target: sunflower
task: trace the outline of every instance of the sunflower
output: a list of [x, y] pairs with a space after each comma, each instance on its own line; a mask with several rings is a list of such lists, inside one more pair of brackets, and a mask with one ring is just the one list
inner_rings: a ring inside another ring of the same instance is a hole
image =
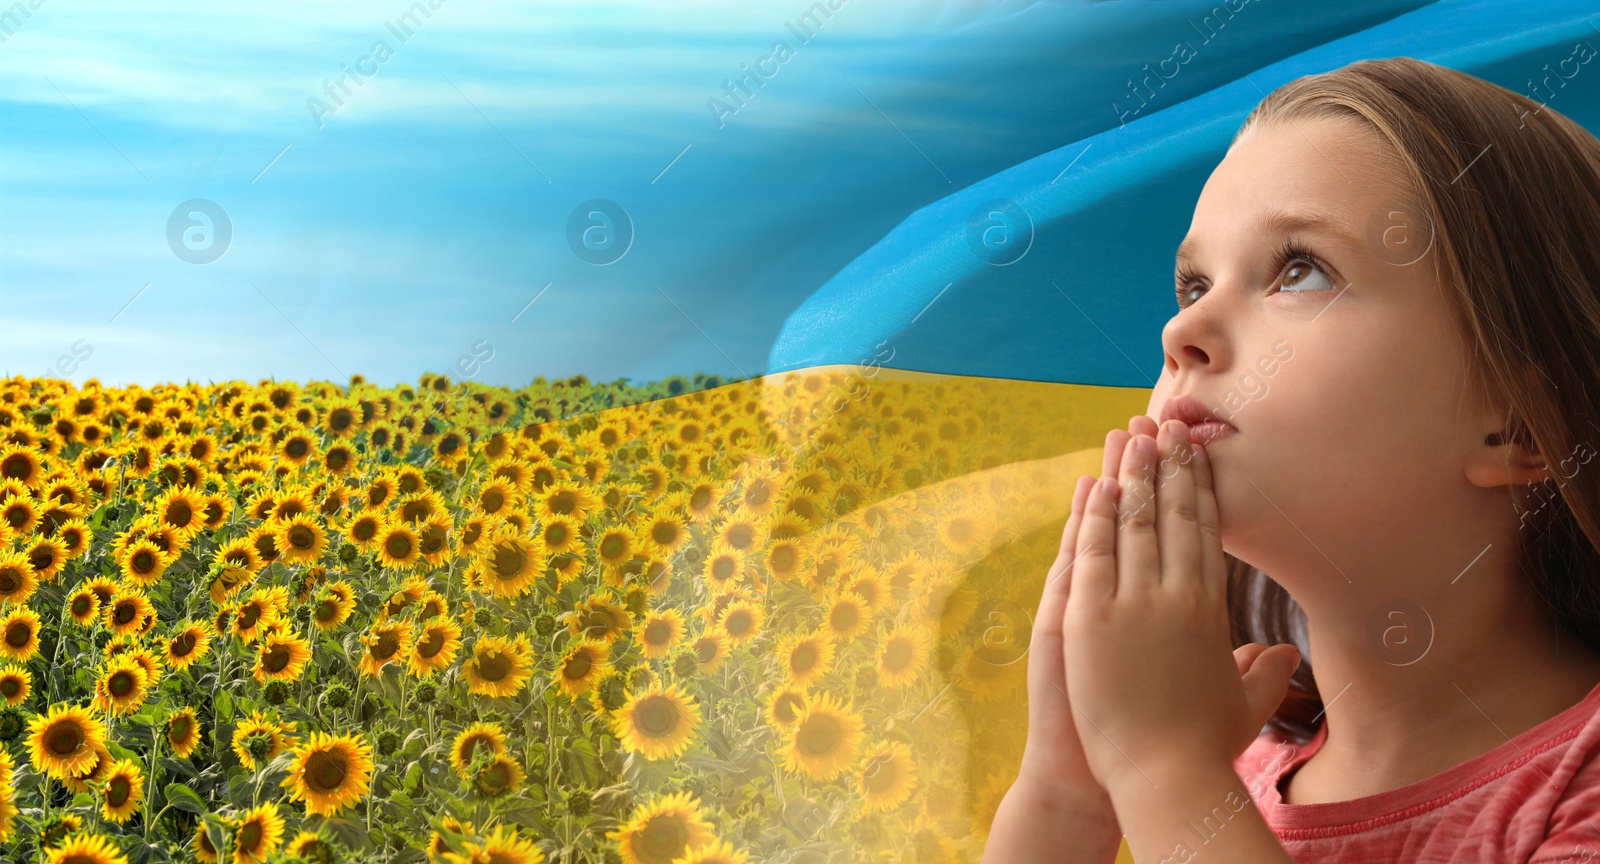
[[670, 555], [690, 540], [690, 535], [684, 518], [676, 513], [671, 511], [657, 513], [646, 520], [640, 533], [647, 550], [664, 555]]
[[479, 563], [482, 581], [493, 595], [500, 597], [517, 597], [527, 593], [534, 581], [544, 571], [547, 555], [538, 537], [523, 537], [503, 528], [502, 533], [490, 541], [480, 554]]
[[13, 535], [25, 536], [33, 532], [40, 522], [39, 504], [30, 497], [15, 496], [0, 500], [0, 527], [9, 527]]
[[829, 782], [838, 776], [855, 760], [864, 725], [859, 715], [829, 692], [823, 691], [815, 696], [800, 714], [795, 726], [787, 732], [783, 748], [784, 764], [788, 770], [801, 772], [815, 782]]
[[232, 564], [226, 564], [219, 569], [216, 576], [208, 586], [208, 593], [214, 603], [223, 603], [250, 582], [254, 574], [249, 568]]
[[27, 745], [35, 769], [58, 779], [63, 779], [80, 773], [92, 764], [96, 756], [96, 748], [104, 746], [106, 732], [104, 724], [89, 710], [60, 703], [50, 707], [47, 713], [33, 717], [29, 723], [30, 732]]
[[542, 520], [538, 535], [543, 542], [547, 551], [553, 554], [560, 554], [582, 549], [583, 544], [578, 521], [568, 516], [553, 516]]
[[525, 634], [519, 634], [514, 641], [495, 636], [480, 636], [474, 644], [473, 657], [463, 663], [462, 674], [468, 683], [468, 693], [504, 698], [514, 696], [523, 689], [531, 675], [533, 666], [532, 648]]
[[11, 609], [0, 621], [0, 656], [21, 663], [27, 663], [39, 650], [40, 616], [29, 607], [19, 606]]
[[474, 757], [486, 749], [491, 756], [497, 756], [506, 753], [506, 736], [500, 724], [486, 721], [477, 721], [468, 726], [457, 735], [452, 743], [450, 761], [455, 771], [464, 779], [471, 779]]
[[79, 773], [62, 779], [64, 785], [73, 795], [89, 792], [93, 786], [98, 785], [108, 774], [115, 759], [106, 746], [96, 746], [94, 759]]
[[718, 630], [708, 630], [692, 641], [689, 646], [698, 663], [699, 671], [703, 673], [714, 673], [727, 659], [729, 651], [729, 640], [725, 633]]
[[0, 748], [0, 843], [9, 840], [15, 829], [15, 819], [20, 812], [15, 803], [14, 773], [15, 765], [10, 753], [3, 748]]
[[343, 532], [348, 540], [359, 549], [365, 552], [373, 550], [379, 542], [379, 537], [385, 526], [383, 511], [366, 510], [353, 513], [344, 524]]
[[869, 614], [864, 600], [851, 592], [844, 592], [834, 598], [827, 609], [825, 621], [826, 629], [836, 641], [842, 644], [850, 642], [865, 629], [870, 622]]
[[835, 652], [834, 642], [824, 632], [792, 634], [781, 641], [775, 651], [790, 681], [802, 688], [810, 686], [831, 668]]
[[118, 760], [112, 763], [103, 781], [102, 792], [103, 801], [101, 813], [108, 820], [118, 823], [125, 823], [141, 805], [144, 794], [144, 778], [137, 762], [130, 760]]
[[514, 829], [501, 824], [480, 844], [469, 841], [463, 842], [464, 853], [443, 852], [443, 858], [450, 864], [543, 864], [545, 857], [542, 851], [533, 841], [520, 838]]
[[121, 571], [126, 579], [142, 587], [149, 587], [159, 582], [169, 562], [167, 557], [155, 543], [148, 539], [141, 539], [129, 546], [122, 560]]
[[690, 850], [700, 847], [712, 839], [712, 825], [703, 818], [700, 801], [686, 790], [659, 797], [641, 808], [631, 820], [606, 835], [607, 839], [616, 840], [624, 864], [670, 864]]
[[323, 862], [335, 860], [335, 852], [331, 844], [317, 833], [312, 831], [302, 830], [284, 848], [289, 855], [296, 855], [308, 862]]
[[281, 551], [280, 559], [286, 564], [304, 563], [309, 564], [314, 563], [321, 558], [327, 547], [327, 532], [311, 515], [300, 514], [278, 526], [278, 546]]
[[462, 644], [463, 629], [452, 619], [446, 616], [432, 616], [412, 644], [406, 659], [408, 667], [416, 677], [425, 677], [437, 671], [442, 671], [450, 666]]
[[165, 651], [166, 660], [174, 669], [183, 670], [204, 657], [209, 651], [211, 635], [199, 622], [187, 621], [180, 630], [169, 638]]
[[624, 704], [612, 716], [613, 728], [624, 749], [642, 754], [647, 759], [675, 758], [689, 746], [701, 723], [701, 711], [695, 700], [677, 684], [666, 686], [655, 684], [638, 693], [630, 694]]
[[344, 580], [337, 580], [327, 584], [322, 591], [321, 595], [313, 609], [313, 617], [317, 626], [324, 631], [331, 631], [350, 617], [355, 608], [354, 587]]
[[192, 850], [199, 861], [205, 864], [218, 864], [220, 856], [219, 851], [213, 843], [207, 831], [207, 823], [202, 820], [196, 820], [196, 834], [192, 844]]
[[403, 569], [411, 567], [421, 556], [419, 536], [405, 521], [396, 520], [386, 523], [377, 536], [378, 559], [382, 566], [394, 569]]
[[332, 816], [351, 806], [368, 792], [371, 774], [374, 768], [371, 744], [351, 734], [338, 735], [317, 731], [306, 742], [296, 747], [288, 776], [280, 784], [288, 790], [290, 800], [305, 800], [307, 814]]
[[579, 638], [571, 641], [557, 668], [559, 684], [563, 691], [574, 698], [588, 691], [602, 677], [611, 670], [609, 663], [609, 651], [603, 643], [587, 638]]
[[0, 551], [0, 602], [9, 602], [20, 605], [25, 603], [38, 587], [38, 578], [27, 556], [22, 553], [13, 551]]
[[862, 812], [892, 811], [908, 800], [917, 782], [916, 766], [903, 742], [889, 741], [879, 745], [865, 756], [858, 772], [858, 784], [863, 800]]
[[738, 851], [730, 842], [723, 840], [713, 840], [688, 852], [678, 860], [678, 864], [747, 864], [750, 854], [746, 851]]
[[451, 529], [451, 519], [448, 514], [440, 513], [426, 519], [417, 527], [420, 558], [430, 565], [442, 565], [452, 553], [449, 537]]
[[3, 697], [8, 705], [13, 706], [21, 705], [31, 693], [31, 675], [25, 667], [8, 666], [0, 668], [0, 697]]
[[135, 711], [145, 702], [149, 692], [150, 677], [145, 668], [131, 656], [124, 654], [110, 659], [96, 683], [95, 690], [96, 694], [92, 704], [94, 708], [114, 716]]
[[809, 702], [809, 696], [805, 690], [791, 685], [783, 685], [771, 692], [766, 699], [765, 717], [771, 725], [781, 730], [789, 729], [795, 724]]
[[559, 516], [569, 516], [580, 523], [584, 521], [591, 510], [601, 502], [583, 487], [570, 483], [560, 483], [547, 488], [538, 504], [536, 514], [541, 520]]
[[[234, 730], [232, 748], [242, 764], [248, 769], [253, 770], [289, 749], [293, 742], [289, 734], [297, 724], [293, 721], [285, 723], [273, 720], [257, 709], [249, 716], [240, 721]], [[256, 736], [267, 742], [265, 749], [259, 760], [251, 753], [250, 740]]]
[[93, 589], [86, 587], [81, 587], [70, 595], [67, 601], [67, 611], [72, 620], [78, 625], [87, 627], [93, 624], [100, 615], [101, 607], [100, 599]]
[[189, 488], [180, 486], [170, 488], [152, 501], [148, 511], [154, 513], [161, 525], [169, 528], [179, 535], [193, 535], [203, 527], [204, 513], [206, 503], [204, 498]]
[[276, 803], [265, 803], [243, 812], [235, 822], [233, 864], [261, 864], [282, 842], [285, 824]]
[[190, 706], [185, 706], [172, 713], [168, 718], [166, 726], [166, 738], [175, 755], [181, 758], [187, 758], [199, 743], [200, 735], [196, 709]]
[[705, 582], [715, 591], [725, 590], [745, 576], [745, 555], [722, 540], [718, 540], [713, 542], [707, 553], [702, 572]]
[[277, 621], [280, 613], [287, 605], [287, 590], [282, 585], [264, 589], [259, 587], [253, 590], [249, 597], [239, 603], [233, 617], [233, 635], [242, 640], [249, 641], [256, 639], [272, 624]]
[[988, 541], [989, 526], [979, 520], [974, 513], [964, 509], [959, 509], [938, 521], [936, 532], [940, 540], [950, 552], [959, 557], [969, 557]]
[[106, 609], [106, 623], [114, 635], [125, 635], [138, 633], [142, 630], [147, 617], [152, 617], [156, 614], [153, 606], [147, 596], [137, 588], [122, 586], [117, 589]]
[[633, 532], [629, 528], [613, 527], [601, 532], [593, 544], [600, 563], [611, 569], [619, 568], [632, 557], [636, 543]]
[[681, 613], [674, 609], [666, 608], [647, 616], [639, 629], [637, 636], [642, 646], [643, 657], [650, 658], [665, 656], [685, 636], [685, 627]]
[[507, 754], [500, 754], [492, 757], [489, 762], [482, 767], [474, 779], [474, 786], [480, 795], [487, 798], [498, 797], [514, 790], [526, 779], [526, 774], [518, 761]]
[[366, 647], [358, 667], [361, 674], [374, 677], [380, 675], [383, 667], [391, 662], [400, 662], [409, 647], [412, 634], [412, 624], [406, 621], [397, 621], [375, 625], [361, 638]]
[[107, 836], [98, 834], [83, 834], [79, 833], [67, 838], [59, 845], [47, 850], [44, 864], [128, 864], [128, 859]]
[[903, 627], [896, 625], [882, 639], [878, 650], [877, 679], [881, 686], [892, 688], [902, 687], [914, 681], [929, 659], [931, 638], [926, 631], [918, 627]]
[[765, 615], [756, 604], [744, 598], [730, 603], [718, 614], [715, 620], [727, 637], [730, 645], [736, 647], [752, 640], [760, 634]]
[[37, 486], [43, 479], [44, 469], [40, 454], [31, 447], [21, 443], [7, 442], [0, 450], [0, 480], [16, 481], [27, 487]]
[[298, 635], [279, 633], [264, 637], [258, 644], [258, 657], [252, 672], [256, 681], [264, 686], [270, 680], [298, 681], [311, 654], [311, 645]]

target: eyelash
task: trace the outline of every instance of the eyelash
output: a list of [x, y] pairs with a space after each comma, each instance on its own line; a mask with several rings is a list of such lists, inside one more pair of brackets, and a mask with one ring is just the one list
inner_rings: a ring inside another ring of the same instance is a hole
[[[1291, 262], [1302, 260], [1327, 274], [1329, 270], [1316, 255], [1298, 241], [1291, 237], [1284, 240], [1274, 253], [1273, 262], [1274, 273], [1280, 277]], [[1177, 303], [1181, 310], [1198, 301], [1187, 301], [1186, 296], [1188, 292], [1200, 278], [1198, 273], [1180, 264], [1175, 274]]]

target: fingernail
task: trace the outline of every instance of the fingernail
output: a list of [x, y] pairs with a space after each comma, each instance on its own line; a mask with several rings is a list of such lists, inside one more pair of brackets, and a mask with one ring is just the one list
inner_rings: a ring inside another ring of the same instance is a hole
[[1148, 436], [1140, 435], [1135, 438], [1135, 445], [1138, 450], [1146, 456], [1151, 457], [1155, 456], [1157, 451], [1156, 442]]
[[1208, 457], [1205, 451], [1204, 445], [1197, 443], [1193, 443], [1193, 449], [1196, 460], [1200, 462], [1208, 462]]
[[1119, 484], [1113, 477], [1105, 477], [1100, 482], [1100, 490], [1102, 494], [1115, 501], [1120, 488]]
[[1173, 420], [1169, 427], [1169, 431], [1178, 441], [1191, 444], [1192, 440], [1190, 430], [1187, 424], [1180, 420]]

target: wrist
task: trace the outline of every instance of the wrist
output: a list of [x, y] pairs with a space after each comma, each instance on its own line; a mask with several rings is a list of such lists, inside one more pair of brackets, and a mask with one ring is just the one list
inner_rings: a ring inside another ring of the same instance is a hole
[[1121, 845], [1123, 833], [1102, 789], [1097, 798], [1075, 788], [1037, 778], [1019, 776], [1002, 799], [997, 809], [985, 848], [983, 863], [1021, 864], [1065, 861], [1110, 864], [1115, 858]]

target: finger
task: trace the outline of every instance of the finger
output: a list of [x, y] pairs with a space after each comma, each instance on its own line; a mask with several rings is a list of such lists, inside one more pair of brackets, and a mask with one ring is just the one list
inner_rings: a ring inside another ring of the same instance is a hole
[[1115, 478], [1109, 475], [1099, 479], [1092, 485], [1079, 529], [1071, 579], [1073, 584], [1068, 600], [1069, 610], [1088, 604], [1100, 604], [1114, 598], [1117, 588], [1117, 516], [1116, 501], [1121, 489]]
[[1041, 619], [1045, 619], [1046, 607], [1051, 601], [1053, 591], [1065, 592], [1065, 587], [1058, 587], [1058, 583], [1071, 580], [1059, 578], [1070, 572], [1071, 563], [1076, 553], [1076, 541], [1090, 487], [1097, 479], [1091, 475], [1081, 475], [1075, 487], [1070, 514], [1063, 531], [1057, 556], [1048, 573], [1038, 615]]
[[1201, 573], [1208, 593], [1215, 597], [1225, 596], [1227, 579], [1227, 567], [1221, 542], [1219, 509], [1214, 495], [1213, 476], [1210, 460], [1203, 444], [1195, 444], [1192, 463], [1195, 488], [1195, 507], [1201, 545]]
[[1196, 495], [1193, 474], [1194, 450], [1189, 438], [1188, 427], [1182, 421], [1174, 420], [1162, 426], [1157, 443], [1160, 457], [1156, 473], [1157, 530], [1163, 581], [1176, 584], [1180, 579], [1203, 585], [1201, 540], [1195, 502]]
[[1121, 477], [1122, 493], [1118, 504], [1117, 551], [1117, 572], [1119, 585], [1152, 587], [1161, 583], [1160, 556], [1156, 531], [1156, 506], [1154, 480], [1157, 460], [1155, 440], [1144, 434], [1130, 439], [1123, 456]]
[[1102, 468], [1099, 477], [1117, 477], [1122, 454], [1127, 441], [1132, 437], [1127, 431], [1120, 429], [1112, 429], [1107, 434], [1103, 453]]
[[1128, 430], [1131, 435], [1145, 434], [1155, 438], [1158, 430], [1158, 422], [1150, 416], [1141, 414], [1130, 418]]
[[1234, 649], [1233, 654], [1241, 678], [1248, 672], [1256, 660], [1270, 646], [1260, 643], [1252, 642]]

